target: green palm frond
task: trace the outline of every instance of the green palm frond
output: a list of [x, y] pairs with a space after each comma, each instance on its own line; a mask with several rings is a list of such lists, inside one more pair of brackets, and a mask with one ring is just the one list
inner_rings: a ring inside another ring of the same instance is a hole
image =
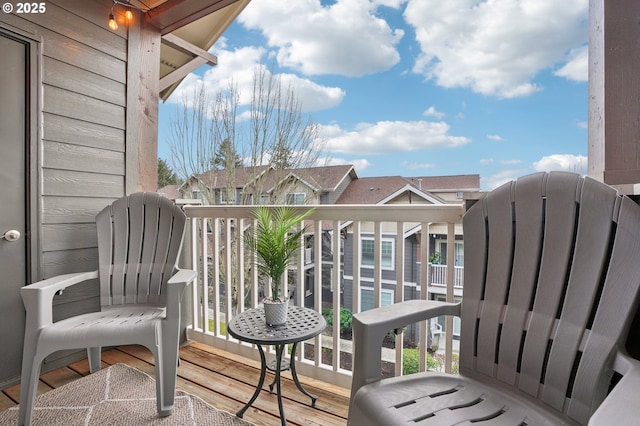
[[280, 281], [299, 251], [302, 243], [302, 237], [306, 230], [305, 226], [295, 229], [299, 224], [312, 213], [314, 209], [303, 211], [287, 206], [282, 206], [271, 208], [260, 206], [251, 210], [252, 216], [255, 220], [255, 231], [246, 234], [245, 241], [247, 247], [257, 253], [256, 266], [259, 272], [268, 276], [272, 279], [272, 293], [274, 301], [280, 297]]

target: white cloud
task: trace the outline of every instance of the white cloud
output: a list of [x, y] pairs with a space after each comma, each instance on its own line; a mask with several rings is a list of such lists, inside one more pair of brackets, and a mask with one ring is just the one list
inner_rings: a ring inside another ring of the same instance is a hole
[[588, 127], [588, 122], [586, 121], [576, 121], [576, 126], [583, 129], [587, 129]]
[[487, 134], [486, 136], [489, 140], [498, 141], [504, 141], [504, 140], [501, 136], [493, 134]]
[[337, 0], [330, 5], [323, 6], [320, 0], [277, 1], [269, 0], [253, 0], [239, 16], [237, 20], [247, 28], [261, 31], [266, 38], [269, 46], [275, 48], [278, 64], [283, 67], [289, 67], [306, 75], [336, 74], [354, 77], [387, 70], [399, 62], [400, 56], [396, 48], [404, 33], [401, 29], [392, 29], [385, 20], [377, 16], [376, 10], [379, 5], [397, 8], [404, 2], [399, 0]]
[[396, 152], [405, 152], [436, 148], [459, 147], [472, 141], [466, 137], [449, 135], [450, 126], [443, 122], [415, 121], [411, 122], [395, 121], [381, 121], [374, 124], [368, 123], [360, 123], [353, 131], [347, 131], [334, 124], [321, 126], [321, 137], [327, 141], [325, 149], [329, 152], [345, 153], [358, 155], [362, 153], [373, 154], [380, 154]]
[[570, 50], [568, 57], [568, 62], [554, 73], [555, 75], [579, 82], [588, 82], [588, 46], [586, 45], [579, 48]]
[[521, 164], [522, 162], [522, 160], [512, 159], [514, 160], [502, 160], [501, 159], [500, 164], [507, 165], [512, 165]]
[[479, 161], [481, 165], [489, 165], [494, 163], [494, 159], [492, 158], [482, 158], [484, 159], [480, 159], [480, 161]]
[[366, 159], [360, 159], [348, 160], [343, 158], [325, 157], [326, 158], [319, 159], [317, 163], [320, 166], [348, 165], [349, 164], [354, 166], [355, 170], [359, 173], [373, 165], [370, 161]]
[[436, 165], [432, 163], [418, 163], [405, 161], [401, 164], [404, 169], [413, 170], [423, 170], [430, 169], [436, 167]]
[[[192, 97], [196, 87], [203, 84], [206, 88], [210, 99], [214, 99], [216, 93], [228, 90], [231, 84], [236, 85], [240, 94], [239, 105], [250, 105], [253, 89], [255, 71], [259, 68], [264, 68], [263, 60], [267, 52], [264, 48], [251, 46], [232, 50], [221, 49], [216, 45], [211, 51], [218, 56], [219, 62], [225, 66], [217, 66], [207, 69], [202, 77], [192, 73], [188, 75], [169, 98], [168, 102], [179, 103], [183, 102], [185, 96]], [[308, 79], [299, 77], [293, 74], [279, 73], [283, 87], [291, 86], [302, 106], [303, 111], [314, 111], [331, 108], [340, 105], [345, 95], [344, 89], [336, 87], [322, 86]], [[269, 74], [268, 70], [264, 71]]]
[[569, 154], [555, 154], [544, 157], [538, 161], [533, 163], [533, 166], [536, 171], [567, 171], [582, 174], [586, 174], [588, 165], [586, 156]]
[[[444, 87], [465, 87], [482, 94], [506, 98], [525, 96], [541, 89], [531, 78], [541, 71], [567, 61], [566, 53], [585, 43], [588, 37], [588, 0], [537, 0], [533, 1], [517, 0], [497, 0], [493, 1], [471, 0], [409, 0], [403, 16], [414, 27], [421, 52], [414, 66], [414, 71]], [[572, 78], [579, 74], [579, 57], [570, 56], [568, 62], [576, 62], [565, 69], [563, 77]]]
[[428, 109], [423, 112], [423, 115], [429, 117], [434, 117], [438, 119], [442, 119], [445, 115], [445, 114], [441, 112], [436, 110], [434, 106], [430, 106]]
[[481, 188], [484, 190], [492, 190], [502, 185], [523, 175], [525, 172], [524, 170], [516, 169], [511, 169], [509, 170], [503, 170], [492, 175], [485, 177], [481, 177]]

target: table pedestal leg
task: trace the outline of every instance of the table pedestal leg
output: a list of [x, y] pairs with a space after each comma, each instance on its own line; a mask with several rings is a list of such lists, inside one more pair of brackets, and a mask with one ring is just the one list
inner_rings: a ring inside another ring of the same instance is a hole
[[275, 373], [276, 379], [276, 384], [278, 404], [281, 420], [282, 426], [286, 426], [286, 421], [282, 402], [281, 381], [281, 377], [282, 357], [284, 350], [284, 344], [280, 345], [276, 345], [276, 369]]
[[257, 398], [261, 390], [264, 383], [266, 372], [267, 367], [265, 355], [263, 350], [261, 346], [257, 345], [259, 350], [261, 361], [261, 370], [259, 382], [253, 395], [247, 404], [241, 409], [236, 413], [237, 417], [242, 418], [247, 409], [248, 409]]
[[311, 394], [304, 389], [298, 379], [297, 374], [295, 367], [295, 356], [298, 342], [294, 342], [292, 348], [290, 364], [291, 371], [294, 382], [299, 390], [304, 394], [310, 398], [312, 402], [312, 407], [315, 407], [316, 400], [319, 398], [315, 395]]

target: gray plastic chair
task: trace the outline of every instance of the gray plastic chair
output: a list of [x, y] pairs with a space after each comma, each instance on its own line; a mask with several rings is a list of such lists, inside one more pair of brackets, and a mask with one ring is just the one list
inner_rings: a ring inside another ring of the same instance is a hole
[[[500, 187], [470, 208], [464, 217], [465, 267], [464, 293], [461, 305], [429, 301], [410, 301], [354, 315], [353, 323], [355, 344], [353, 381], [349, 417], [350, 425], [452, 424], [535, 425], [585, 424], [610, 425], [630, 425], [640, 423], [640, 405], [636, 399], [640, 389], [640, 364], [625, 353], [625, 341], [637, 308], [640, 283], [640, 207], [605, 184], [570, 173], [553, 172], [529, 175]], [[428, 372], [380, 380], [381, 341], [388, 331], [438, 315], [455, 315], [461, 317], [460, 376]]]
[[[144, 345], [151, 350], [155, 359], [157, 410], [161, 417], [171, 414], [174, 402], [178, 355], [181, 298], [186, 285], [195, 279], [195, 272], [190, 270], [177, 270], [176, 264], [184, 233], [186, 219], [184, 213], [168, 199], [156, 193], [137, 193], [116, 201], [98, 214], [96, 220], [98, 236], [99, 270], [58, 276], [23, 287], [21, 293], [27, 313], [21, 382], [19, 425], [31, 423], [41, 364], [45, 357], [54, 352], [66, 349], [87, 348], [90, 371], [95, 372], [101, 368], [101, 347], [134, 344]], [[79, 315], [56, 322], [52, 318], [52, 301], [55, 294], [70, 286], [97, 278], [100, 284], [101, 311]]]

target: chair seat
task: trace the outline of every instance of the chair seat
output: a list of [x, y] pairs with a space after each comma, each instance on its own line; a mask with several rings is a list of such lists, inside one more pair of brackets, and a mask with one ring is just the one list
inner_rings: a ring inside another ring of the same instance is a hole
[[[105, 308], [101, 311], [84, 314], [59, 321], [49, 325], [42, 330], [40, 337], [40, 343], [42, 350], [48, 353], [65, 348], [75, 347], [80, 348], [95, 346], [105, 346], [129, 344], [154, 344], [157, 326], [158, 322], [165, 317], [165, 308], [142, 305], [119, 305], [113, 307]], [[149, 336], [147, 341], [142, 341], [143, 336]], [[118, 327], [114, 328], [115, 323]]]
[[576, 423], [566, 418], [560, 417], [553, 411], [548, 411], [538, 402], [523, 395], [520, 399], [512, 390], [508, 393], [500, 391], [497, 385], [488, 386], [470, 378], [430, 372], [392, 378], [366, 385], [359, 389], [355, 396], [354, 407], [358, 407], [358, 417], [352, 412], [354, 424], [400, 425], [405, 424], [434, 425], [470, 424], [513, 425], [572, 425]]

